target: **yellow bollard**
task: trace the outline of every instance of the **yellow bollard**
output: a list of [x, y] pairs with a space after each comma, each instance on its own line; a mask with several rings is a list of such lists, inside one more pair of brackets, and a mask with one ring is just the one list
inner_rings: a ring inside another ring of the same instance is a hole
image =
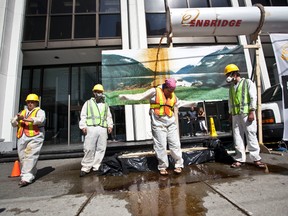
[[210, 117], [210, 136], [213, 137], [217, 137], [218, 136], [216, 131], [213, 117]]

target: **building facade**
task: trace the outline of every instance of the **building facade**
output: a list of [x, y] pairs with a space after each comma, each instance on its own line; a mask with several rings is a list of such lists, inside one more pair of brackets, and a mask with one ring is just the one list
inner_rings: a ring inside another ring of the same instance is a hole
[[[167, 8], [231, 7], [231, 10], [237, 10], [237, 7], [249, 7], [257, 3], [267, 6], [288, 6], [287, 0], [176, 0], [36, 0], [0, 0], [0, 88], [2, 93], [0, 97], [1, 104], [0, 109], [0, 136], [9, 147], [16, 148], [15, 130], [10, 126], [10, 120], [25, 104], [25, 98], [28, 93], [37, 93], [41, 99], [41, 106], [46, 112], [47, 118], [45, 143], [50, 144], [71, 144], [83, 142], [82, 134], [78, 127], [81, 107], [85, 101], [91, 97], [92, 87], [97, 83], [101, 83], [101, 51], [107, 50], [121, 49], [125, 50], [158, 47], [162, 37], [167, 31], [168, 19], [166, 13]], [[150, 126], [147, 109], [147, 105], [128, 105], [111, 107], [115, 124], [114, 132], [109, 139], [132, 141], [151, 139]], [[260, 63], [263, 90], [279, 82], [275, 65], [275, 60], [269, 36], [261, 34]], [[235, 37], [212, 36], [206, 37], [173, 37], [173, 47], [190, 46], [208, 46], [226, 44], [238, 44], [245, 45], [250, 43], [249, 37], [241, 35]], [[245, 49], [245, 56], [248, 73], [253, 70], [254, 52]], [[163, 47], [169, 47], [165, 36], [162, 42]]]

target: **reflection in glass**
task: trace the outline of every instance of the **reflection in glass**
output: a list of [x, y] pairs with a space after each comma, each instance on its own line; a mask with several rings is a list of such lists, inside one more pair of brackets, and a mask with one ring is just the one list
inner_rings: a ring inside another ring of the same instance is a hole
[[54, 143], [67, 143], [68, 139], [68, 87], [69, 67], [63, 68], [48, 68], [44, 70], [43, 81], [42, 109], [46, 111], [46, 131], [45, 140]]
[[53, 16], [52, 18], [51, 16], [50, 31], [50, 39], [69, 39], [71, 38], [72, 20], [72, 16]]
[[146, 18], [147, 32], [148, 35], [163, 35], [166, 31], [166, 14], [146, 14]]
[[26, 14], [46, 14], [47, 12], [47, 0], [28, 0], [26, 4]]
[[72, 13], [73, 5], [73, 0], [52, 0], [51, 12], [52, 14], [67, 13]]
[[172, 0], [168, 0], [168, 6], [171, 8], [187, 8], [187, 1], [185, 0], [176, 0], [178, 1]]
[[70, 108], [71, 106], [70, 115], [71, 116], [70, 123], [71, 127], [70, 137], [71, 143], [79, 143], [83, 140], [82, 138], [82, 134], [79, 128], [80, 115], [82, 107], [85, 101], [91, 98], [92, 96], [92, 90], [93, 86], [97, 83], [97, 69], [95, 65], [93, 66], [72, 67], [71, 86], [71, 97]]
[[121, 19], [120, 15], [100, 15], [99, 18], [99, 37], [114, 37], [121, 36]]
[[96, 36], [96, 16], [94, 15], [78, 15], [76, 16], [75, 17], [75, 28], [74, 37], [77, 38], [95, 38]]
[[23, 39], [24, 41], [35, 40], [45, 40], [46, 22], [46, 16], [34, 16], [32, 17], [26, 17], [25, 20], [25, 26], [24, 30]]
[[189, 7], [192, 8], [198, 8], [205, 7], [209, 7], [208, 1], [206, 0], [189, 0]]
[[272, 0], [272, 6], [287, 6], [288, 4], [287, 0]]
[[75, 13], [81, 13], [96, 12], [96, 1], [94, 0], [76, 0], [75, 11]]
[[[38, 68], [33, 68], [23, 69], [21, 84], [21, 93], [19, 109], [23, 109], [24, 105], [26, 105], [25, 100], [27, 95], [32, 92], [41, 96], [41, 108], [45, 110], [47, 119], [45, 129], [46, 129], [45, 144], [68, 144], [68, 96], [70, 93], [70, 143], [78, 143], [82, 142], [82, 134], [79, 128], [80, 114], [84, 102], [92, 97], [92, 89], [95, 84], [99, 83], [100, 77], [100, 68], [97, 64], [93, 65], [71, 66], [71, 77], [70, 74], [70, 67]], [[125, 110], [124, 106], [113, 106], [111, 110], [114, 122], [114, 128], [113, 133], [109, 135], [109, 140], [125, 140]]]
[[231, 5], [230, 0], [211, 0], [211, 7], [230, 7]]
[[145, 11], [148, 12], [165, 12], [165, 7], [164, 0], [145, 0]]
[[100, 10], [98, 11], [103, 12], [120, 12], [120, 1], [118, 0], [99, 0], [100, 8], [99, 6]]
[[256, 4], [259, 3], [257, 4], [262, 4], [264, 6], [271, 6], [270, 1], [268, 0], [252, 0], [252, 5]]
[[27, 96], [30, 92], [30, 79], [31, 75], [32, 71], [31, 73], [32, 70], [28, 69], [24, 69], [22, 73], [21, 82], [21, 88], [20, 99], [19, 110], [21, 110], [25, 107], [23, 106], [26, 105], [25, 100]]
[[38, 94], [40, 93], [39, 89], [40, 91], [41, 75], [41, 69], [34, 69], [33, 72], [32, 88], [32, 92]]

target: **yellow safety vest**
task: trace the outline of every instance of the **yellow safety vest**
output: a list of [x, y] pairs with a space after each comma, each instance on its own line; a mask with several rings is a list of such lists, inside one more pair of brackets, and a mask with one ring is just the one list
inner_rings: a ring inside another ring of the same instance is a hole
[[105, 103], [105, 107], [100, 114], [99, 108], [95, 100], [95, 99], [91, 98], [87, 103], [87, 115], [86, 122], [87, 126], [97, 126], [97, 125], [108, 128], [107, 121], [107, 116], [108, 108], [108, 104]]
[[246, 79], [242, 79], [239, 84], [236, 90], [235, 89], [233, 85], [230, 86], [230, 100], [231, 108], [232, 115], [245, 114], [249, 113], [249, 108], [250, 100], [248, 86]]
[[[39, 134], [39, 127], [37, 125], [33, 125], [33, 122], [29, 122], [21, 120], [20, 120], [18, 124], [17, 137], [18, 139], [22, 137], [23, 133], [24, 132], [27, 137], [31, 137], [35, 136]], [[35, 108], [30, 114], [27, 118], [28, 119], [32, 119], [30, 118], [36, 117], [37, 113], [40, 109], [41, 108]], [[26, 110], [22, 110], [20, 114], [20, 115], [25, 116], [26, 116]]]
[[166, 98], [163, 91], [160, 87], [157, 87], [156, 90], [156, 95], [155, 104], [150, 104], [150, 108], [153, 109], [154, 109], [154, 113], [157, 115], [162, 116], [166, 115], [170, 117], [173, 115], [174, 106], [176, 102], [176, 97], [174, 92], [172, 93], [172, 97], [170, 98]]

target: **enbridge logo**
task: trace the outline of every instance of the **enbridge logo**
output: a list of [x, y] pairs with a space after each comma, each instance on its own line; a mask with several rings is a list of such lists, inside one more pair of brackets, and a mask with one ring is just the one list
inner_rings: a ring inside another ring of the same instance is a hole
[[283, 61], [288, 61], [288, 43], [284, 44], [281, 48], [281, 59], [285, 60]]
[[187, 10], [182, 17], [182, 21], [181, 22], [182, 26], [195, 27], [240, 27], [242, 22], [242, 20], [240, 19], [236, 20], [218, 19], [198, 19], [200, 15], [200, 13], [199, 9], [193, 9], [191, 10]]
[[200, 13], [199, 9], [194, 9], [196, 10], [189, 10], [185, 11], [184, 16], [183, 14], [181, 24], [184, 25], [190, 25], [191, 22], [197, 20], [198, 16], [199, 18]]

